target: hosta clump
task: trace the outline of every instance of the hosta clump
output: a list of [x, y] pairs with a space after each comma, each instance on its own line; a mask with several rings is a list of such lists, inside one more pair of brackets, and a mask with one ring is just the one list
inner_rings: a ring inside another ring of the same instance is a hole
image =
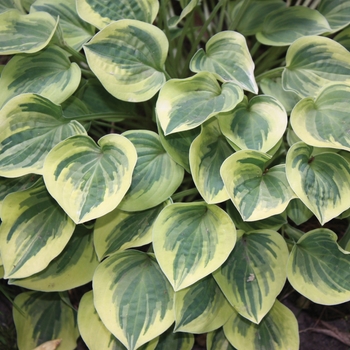
[[[0, 81], [0, 232], [1, 276], [23, 290], [15, 299], [14, 317], [20, 350], [31, 350], [44, 343], [61, 339], [61, 349], [74, 349], [79, 334], [90, 349], [192, 349], [196, 334], [207, 333], [207, 349], [299, 349], [298, 320], [278, 298], [288, 279], [291, 286], [306, 298], [323, 305], [339, 304], [350, 300], [350, 255], [349, 230], [339, 241], [340, 233], [321, 226], [336, 218], [346, 221], [350, 214], [350, 126], [349, 110], [350, 74], [349, 47], [350, 1], [292, 1], [222, 0], [218, 2], [137, 0], [109, 2], [86, 0], [15, 0], [0, 4], [0, 54], [4, 57]], [[73, 307], [69, 291], [90, 282], [92, 286]], [[306, 233], [301, 224], [319, 221]]]

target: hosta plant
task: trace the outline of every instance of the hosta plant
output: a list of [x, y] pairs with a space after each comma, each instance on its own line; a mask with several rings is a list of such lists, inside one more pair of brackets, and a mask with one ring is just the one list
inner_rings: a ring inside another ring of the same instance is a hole
[[[195, 334], [207, 334], [206, 349], [243, 349], [295, 350], [299, 348], [298, 324], [294, 315], [282, 302], [280, 294], [287, 282], [308, 300], [323, 305], [339, 304], [350, 300], [350, 232], [334, 232], [324, 225], [335, 219], [347, 220], [350, 215], [350, 12], [350, 0], [283, 1], [279, 0], [202, 0], [127, 0], [113, 1], [91, 0], [3, 0], [0, 5], [0, 54], [2, 58], [0, 85], [0, 231], [1, 277], [23, 290], [14, 301], [14, 319], [19, 350], [31, 350], [45, 343], [67, 350], [74, 349], [80, 335], [90, 350], [125, 349], [192, 349]], [[70, 290], [91, 283], [78, 305], [71, 303]]]

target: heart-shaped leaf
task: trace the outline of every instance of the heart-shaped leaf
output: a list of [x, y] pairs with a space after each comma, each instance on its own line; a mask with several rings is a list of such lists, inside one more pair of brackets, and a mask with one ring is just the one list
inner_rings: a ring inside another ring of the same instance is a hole
[[295, 196], [287, 181], [284, 165], [278, 165], [268, 169], [267, 166], [271, 156], [261, 152], [249, 150], [243, 150], [235, 153], [224, 161], [220, 171], [226, 188], [232, 201], [242, 217], [244, 221], [254, 221], [264, 219], [283, 212], [286, 208], [290, 200]]
[[291, 187], [296, 194], [302, 201], [314, 214], [318, 219], [322, 225], [337, 216], [350, 207], [349, 199], [350, 197], [350, 164], [341, 156], [335, 153], [323, 153], [313, 156], [313, 147], [309, 146], [302, 142], [298, 142], [289, 149], [286, 159], [286, 174]]
[[[93, 293], [91, 291], [84, 294], [79, 304], [78, 315], [78, 325], [80, 333], [85, 343], [89, 348], [91, 350], [127, 350], [127, 348], [116, 338], [111, 334], [102, 322], [94, 306], [93, 299]], [[154, 350], [158, 343], [158, 337], [148, 343], [138, 348], [140, 350]]]
[[79, 335], [75, 319], [74, 310], [64, 302], [61, 299], [58, 293], [25, 292], [20, 294], [15, 298], [14, 303], [17, 307], [13, 308], [13, 315], [17, 333], [17, 340], [18, 348], [22, 350], [31, 350], [45, 342], [55, 339], [61, 339], [60, 348], [68, 350], [73, 350], [77, 346], [76, 341]]
[[244, 89], [254, 93], [258, 93], [258, 88], [254, 76], [254, 63], [250, 55], [245, 38], [242, 34], [232, 31], [223, 31], [211, 37], [206, 44], [206, 53], [202, 48], [191, 58], [190, 67], [191, 71], [198, 73], [199, 72], [209, 72], [215, 74], [216, 77], [223, 82], [232, 82]]
[[91, 137], [81, 135], [75, 136], [65, 140], [52, 149], [46, 159], [44, 167], [44, 180], [49, 192], [73, 220], [78, 224], [103, 216], [114, 209], [121, 201], [130, 186], [132, 174], [137, 158], [137, 153], [131, 142], [121, 135], [109, 134], [101, 138], [97, 145]]
[[79, 123], [73, 120], [65, 119], [62, 115], [61, 107], [55, 104], [43, 97], [33, 94], [24, 94], [15, 97], [6, 104], [0, 111], [0, 175], [8, 177], [17, 177], [31, 173], [42, 174], [44, 160], [51, 149], [61, 141], [74, 135], [81, 134], [86, 134], [84, 127]]
[[64, 39], [68, 45], [80, 52], [83, 44], [89, 40], [95, 34], [95, 28], [81, 19], [78, 14], [76, 8], [76, 0], [35, 0], [31, 7], [30, 13], [39, 12], [46, 12], [55, 17], [59, 17], [59, 22], [63, 33]]
[[54, 45], [50, 45], [41, 51], [30, 55], [26, 54], [18, 55], [12, 58], [5, 67], [1, 75], [0, 86], [2, 92], [0, 96], [0, 106], [2, 106], [13, 97], [25, 93], [36, 93], [51, 100], [52, 102], [61, 103], [74, 93], [80, 82], [81, 76], [81, 71], [77, 64], [69, 62], [69, 55], [62, 49]]
[[307, 97], [316, 97], [325, 86], [331, 83], [341, 82], [350, 83], [350, 53], [344, 47], [333, 40], [325, 37], [313, 36], [305, 36], [295, 41], [289, 48], [286, 55], [286, 67], [282, 74], [282, 81], [283, 87], [287, 90], [292, 90], [302, 98]]
[[202, 132], [193, 142], [190, 149], [190, 162], [192, 177], [197, 189], [208, 204], [213, 204], [225, 201], [229, 198], [220, 174], [220, 168], [225, 159], [234, 152], [223, 136], [220, 129], [219, 124], [216, 118], [209, 119], [209, 121], [202, 125]]
[[206, 333], [214, 330], [220, 327], [227, 322], [232, 313], [232, 308], [221, 291], [219, 287], [211, 275], [209, 275], [190, 286], [175, 293], [175, 299], [174, 303], [176, 324], [175, 327], [175, 331], [179, 332], [196, 333]]
[[276, 300], [275, 304], [270, 311], [258, 325], [249, 321], [241, 316], [235, 311], [233, 311], [233, 315], [223, 327], [225, 335], [232, 345], [237, 349], [252, 350], [268, 349], [271, 350], [299, 350], [299, 343], [298, 324], [297, 320], [292, 312], [280, 302]]
[[223, 210], [216, 206], [200, 202], [194, 203], [180, 203], [172, 204], [164, 208], [154, 223], [153, 232], [153, 247], [158, 261], [162, 269], [170, 282], [176, 291], [188, 287], [214, 271], [225, 261], [235, 245], [236, 237], [236, 229], [229, 216]]
[[23, 278], [29, 276], [45, 269], [52, 260], [60, 254], [72, 236], [75, 226], [68, 216], [58, 205], [48, 193], [41, 178], [35, 185], [25, 191], [13, 193], [7, 196], [3, 202], [1, 213], [2, 223], [0, 227], [1, 254], [5, 272], [5, 278]]
[[233, 111], [220, 114], [219, 117], [220, 126], [222, 133], [240, 149], [250, 149], [265, 152], [270, 151], [278, 142], [282, 138], [287, 126], [287, 115], [283, 105], [272, 96], [254, 96], [248, 103], [248, 99], [245, 97], [242, 102], [237, 105]]
[[121, 250], [125, 250], [129, 248], [141, 246], [150, 243], [152, 240], [152, 230], [153, 224], [161, 210], [170, 202], [168, 201], [153, 208], [137, 212], [124, 212], [118, 208], [96, 220], [94, 231], [94, 245], [98, 256], [100, 260], [113, 253]]
[[[93, 280], [94, 303], [100, 317], [107, 329], [130, 350], [134, 350], [163, 333], [174, 322], [173, 305], [173, 289], [161, 271], [154, 257], [139, 251], [129, 250], [115, 253], [101, 263], [96, 270]], [[105, 307], [107, 302], [109, 308]]]
[[164, 64], [168, 53], [168, 41], [163, 31], [153, 25], [135, 20], [130, 20], [124, 19], [110, 24], [93, 37], [91, 41], [84, 46], [87, 60], [91, 69], [109, 93], [120, 100], [132, 102], [139, 102], [148, 100], [155, 95], [165, 82]]
[[335, 84], [326, 87], [322, 90], [315, 100], [311, 98], [306, 98], [302, 100], [296, 105], [291, 114], [291, 124], [297, 136], [307, 144], [317, 147], [324, 147], [342, 149], [350, 151], [350, 125], [347, 111], [350, 107], [350, 84]]
[[22, 14], [15, 9], [4, 12], [0, 16], [0, 55], [8, 55], [20, 53], [33, 53], [41, 50], [49, 43], [55, 32], [58, 22], [49, 14], [45, 12], [41, 12], [26, 14]]
[[330, 27], [325, 17], [316, 10], [303, 6], [291, 6], [289, 7], [284, 7], [276, 10], [268, 14], [265, 18], [261, 31], [256, 34], [257, 40], [263, 44], [274, 46], [284, 46], [292, 44], [297, 39], [305, 36], [314, 35], [318, 35], [330, 31]]
[[339, 31], [341, 29], [347, 26], [350, 22], [350, 0], [334, 0], [330, 1], [326, 0], [322, 0], [318, 6], [317, 5], [317, 10], [326, 18], [333, 32]]
[[333, 231], [323, 228], [310, 231], [302, 236], [294, 246], [291, 252], [287, 268], [288, 280], [297, 291], [317, 304], [330, 305], [340, 304], [350, 300], [350, 280], [347, 278], [350, 265], [350, 253], [341, 249], [337, 243], [337, 236]]
[[77, 11], [78, 11], [80, 17], [100, 29], [103, 28], [112, 22], [124, 19], [132, 19], [144, 22], [152, 23], [155, 19], [159, 9], [159, 4], [158, 0], [121, 0], [110, 2], [107, 6], [96, 0], [76, 0]]
[[91, 281], [95, 269], [98, 265], [98, 260], [94, 249], [92, 235], [92, 230], [81, 225], [77, 227], [68, 243], [60, 254], [50, 262], [47, 268], [33, 275], [23, 279], [10, 279], [8, 284], [14, 284], [29, 289], [42, 291], [46, 292], [61, 291], [69, 290], [85, 284]]
[[243, 98], [243, 92], [241, 88], [232, 82], [225, 83], [220, 87], [213, 74], [203, 72], [186, 79], [172, 79], [167, 82], [160, 91], [156, 106], [156, 111], [161, 127], [166, 135], [176, 132], [189, 130], [195, 128], [211, 117], [221, 112], [226, 112], [234, 108]]
[[136, 149], [138, 157], [135, 169], [133, 173], [131, 186], [120, 205], [119, 208], [126, 211], [139, 211], [151, 208], [156, 206], [163, 202], [173, 194], [180, 185], [183, 179], [184, 173], [183, 168], [173, 161], [162, 146], [159, 137], [155, 132], [144, 130], [138, 130], [134, 131], [128, 131], [122, 134], [132, 142]]
[[269, 230], [258, 230], [245, 233], [242, 231], [238, 231], [239, 238], [234, 249], [224, 264], [214, 273], [214, 277], [228, 300], [235, 309], [241, 315], [254, 323], [259, 324], [272, 307], [278, 295], [281, 291], [286, 281], [286, 268], [288, 256], [288, 248], [282, 236], [275, 231]]

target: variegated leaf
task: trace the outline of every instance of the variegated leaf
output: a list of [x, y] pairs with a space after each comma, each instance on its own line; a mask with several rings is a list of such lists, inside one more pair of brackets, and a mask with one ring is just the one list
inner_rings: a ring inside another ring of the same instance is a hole
[[258, 93], [258, 89], [254, 75], [254, 63], [250, 55], [245, 38], [242, 34], [232, 31], [223, 31], [211, 37], [206, 44], [206, 53], [202, 48], [191, 58], [190, 67], [191, 71], [198, 73], [199, 72], [209, 72], [214, 74], [217, 78], [223, 82], [233, 82], [243, 89], [254, 93]]
[[300, 293], [315, 303], [326, 305], [331, 305], [340, 304], [350, 300], [350, 282], [348, 278], [348, 273], [350, 265], [350, 253], [341, 249], [337, 242], [337, 236], [333, 231], [323, 228], [310, 231], [302, 236], [294, 246], [291, 252], [287, 268], [288, 279], [292, 286]]
[[62, 115], [61, 107], [53, 103], [49, 100], [39, 95], [33, 94], [23, 94], [12, 98], [0, 111], [0, 176], [11, 177], [17, 177], [32, 173], [39, 174], [43, 174], [43, 164], [47, 155], [51, 149], [61, 141], [74, 135], [81, 134], [86, 134], [84, 127], [79, 123], [73, 120], [65, 119]]
[[224, 184], [220, 175], [220, 168], [225, 159], [231, 155], [234, 152], [230, 146], [222, 135], [217, 118], [212, 118], [209, 121], [202, 125], [202, 133], [192, 142], [190, 149], [190, 162], [192, 177], [197, 189], [208, 204], [213, 204], [222, 202], [228, 200], [229, 196], [224, 186]]
[[6, 196], [11, 193], [20, 191], [25, 190], [33, 186], [35, 183], [39, 178], [39, 175], [29, 174], [18, 178], [8, 178], [0, 177], [0, 219], [1, 217], [1, 209], [3, 201]]
[[88, 24], [79, 17], [76, 8], [76, 0], [36, 0], [31, 7], [30, 13], [38, 12], [40, 11], [49, 13], [54, 17], [59, 17], [60, 26], [63, 32], [64, 39], [68, 45], [78, 51], [82, 48], [82, 45], [90, 39], [94, 35], [95, 31], [94, 27]]
[[112, 22], [124, 19], [131, 19], [151, 23], [155, 20], [159, 9], [159, 2], [156, 0], [122, 0], [103, 3], [97, 0], [76, 0], [77, 10], [81, 18], [97, 27], [97, 28], [101, 29], [103, 28]]
[[282, 81], [283, 87], [287, 90], [292, 90], [302, 98], [307, 97], [316, 97], [323, 87], [331, 83], [341, 82], [350, 83], [350, 53], [342, 46], [333, 40], [325, 37], [313, 36], [306, 36], [296, 40], [289, 48], [286, 55], [286, 67], [282, 74]]
[[208, 205], [202, 202], [196, 202], [194, 203], [178, 203], [170, 205], [163, 209], [154, 223], [153, 232], [153, 247], [158, 261], [163, 271], [172, 285], [175, 291], [188, 287], [214, 271], [225, 261], [235, 245], [236, 237], [236, 230], [234, 225], [228, 214], [218, 207], [214, 205]]
[[25, 191], [13, 193], [7, 196], [3, 202], [1, 213], [2, 222], [0, 229], [1, 255], [5, 270], [5, 278], [23, 278], [43, 270], [57, 256], [58, 256], [67, 244], [74, 231], [75, 225], [47, 192], [42, 180], [40, 179], [35, 185]]
[[94, 304], [103, 323], [112, 334], [130, 350], [134, 350], [149, 341], [155, 338], [169, 328], [174, 321], [173, 306], [173, 290], [157, 264], [154, 256], [138, 251], [129, 250], [115, 253], [101, 263], [96, 270], [93, 280], [94, 298]]
[[293, 313], [285, 306], [276, 300], [275, 304], [270, 311], [258, 325], [249, 321], [241, 316], [235, 311], [233, 311], [233, 315], [223, 327], [225, 335], [232, 345], [237, 349], [252, 350], [259, 350], [263, 349], [274, 350], [299, 350], [299, 344], [298, 323]]
[[341, 156], [335, 153], [323, 153], [313, 156], [313, 147], [309, 146], [302, 142], [298, 142], [289, 149], [286, 159], [286, 174], [291, 187], [296, 194], [302, 201], [314, 214], [323, 225], [350, 207], [350, 164]]
[[343, 46], [349, 51], [350, 47], [350, 27], [347, 27], [344, 29], [336, 35], [333, 39], [334, 40]]
[[131, 130], [122, 134], [132, 142], [136, 149], [138, 158], [135, 169], [133, 173], [131, 186], [120, 205], [119, 208], [126, 211], [139, 211], [151, 208], [156, 206], [163, 202], [173, 194], [180, 185], [183, 179], [184, 171], [182, 167], [172, 160], [163, 147], [158, 136], [155, 132], [144, 130]]
[[26, 54], [18, 55], [12, 58], [5, 67], [1, 75], [0, 86], [2, 92], [0, 96], [0, 106], [2, 106], [13, 97], [25, 93], [36, 93], [51, 100], [53, 103], [60, 103], [67, 99], [77, 88], [80, 82], [81, 76], [81, 72], [78, 64], [69, 62], [69, 54], [58, 46], [50, 45], [39, 52], [31, 55]]
[[170, 27], [175, 27], [189, 14], [194, 10], [194, 8], [200, 4], [200, 0], [189, 0], [188, 2], [187, 0], [187, 5], [184, 7], [183, 8], [179, 16], [174, 16], [170, 18], [168, 25]]
[[210, 332], [221, 327], [221, 326], [227, 322], [232, 313], [232, 308], [225, 297], [222, 293], [219, 287], [211, 275], [209, 275], [190, 286], [175, 293], [174, 310], [175, 308], [175, 332], [182, 332], [193, 333], [197, 334]]
[[289, 204], [287, 208], [287, 214], [290, 219], [298, 226], [307, 221], [313, 216], [313, 214], [299, 198], [294, 198]]
[[223, 329], [224, 328], [221, 328], [215, 331], [214, 331], [207, 334], [206, 343], [206, 349], [209, 350], [236, 350], [229, 342], [225, 336]]
[[[244, 11], [241, 10], [245, 3], [247, 4], [246, 0], [241, 0], [237, 2], [230, 2], [229, 4], [231, 8], [230, 15], [230, 19], [236, 23], [237, 23], [237, 31], [242, 34], [246, 36], [254, 35], [261, 30], [263, 25], [264, 19], [268, 14], [280, 8], [286, 8], [286, 3], [281, 0], [250, 0], [248, 6], [247, 5], [244, 7]], [[238, 22], [237, 19], [241, 19]]]
[[350, 125], [348, 113], [350, 106], [350, 84], [336, 84], [325, 87], [321, 91], [315, 100], [312, 98], [305, 98], [296, 105], [291, 114], [291, 124], [297, 136], [307, 144], [317, 147], [325, 147], [345, 150], [350, 151]]
[[29, 277], [21, 279], [10, 279], [9, 284], [14, 284], [28, 289], [48, 292], [69, 290], [85, 284], [91, 281], [95, 269], [98, 265], [98, 260], [94, 249], [93, 242], [92, 229], [87, 229], [82, 225], [77, 227], [71, 238], [61, 253], [54, 259], [53, 259], [45, 269]]
[[213, 275], [228, 300], [235, 309], [241, 315], [254, 323], [259, 324], [272, 307], [278, 295], [284, 286], [286, 279], [286, 269], [288, 257], [288, 248], [282, 236], [275, 231], [269, 230], [258, 230], [245, 233], [242, 231], [238, 231], [239, 238], [234, 249], [226, 261]]
[[137, 159], [137, 154], [135, 148], [131, 142], [123, 136], [115, 134], [107, 134], [98, 141], [98, 146], [89, 136], [78, 135], [65, 140], [52, 149], [45, 161], [44, 168], [44, 180], [49, 192], [73, 220], [76, 224], [81, 223], [103, 216], [116, 208], [130, 187], [132, 175]]
[[160, 29], [153, 25], [135, 20], [130, 20], [124, 19], [110, 24], [93, 37], [89, 43], [84, 45], [84, 49], [88, 63], [91, 69], [109, 93], [121, 100], [131, 102], [139, 102], [148, 100], [155, 95], [165, 82], [164, 64], [168, 53], [168, 41], [164, 33]]
[[[126, 350], [127, 348], [116, 338], [109, 332], [102, 322], [93, 304], [93, 294], [92, 291], [85, 293], [79, 304], [78, 315], [78, 325], [80, 333], [85, 343], [89, 348], [91, 350]], [[148, 343], [138, 348], [140, 350], [154, 350], [158, 343], [158, 337]]]
[[249, 102], [246, 97], [230, 112], [220, 114], [218, 118], [220, 123], [220, 127], [224, 135], [239, 148], [236, 150], [245, 149], [250, 149], [265, 152], [270, 151], [278, 142], [282, 138], [287, 126], [287, 114], [282, 104], [272, 96], [268, 96], [261, 95], [252, 98]]
[[17, 342], [19, 350], [31, 350], [45, 342], [55, 339], [61, 339], [60, 348], [67, 350], [72, 350], [76, 348], [76, 341], [79, 335], [75, 319], [74, 310], [62, 301], [58, 293], [25, 292], [20, 294], [14, 299], [14, 304], [18, 306], [13, 308], [13, 315], [17, 333]]
[[244, 221], [254, 221], [264, 219], [274, 215], [282, 213], [286, 208], [289, 202], [295, 195], [289, 185], [285, 173], [285, 167], [283, 164], [275, 166], [269, 169], [266, 167], [271, 157], [266, 154], [261, 152], [249, 150], [243, 150], [235, 153], [224, 161], [220, 171], [226, 188], [232, 201], [239, 212]]
[[55, 33], [58, 22], [49, 14], [45, 12], [26, 14], [22, 14], [15, 9], [0, 14], [0, 55], [8, 55], [20, 53], [33, 53], [41, 50], [47, 45]]
[[29, 12], [30, 11], [30, 7], [35, 0], [18, 0], [22, 3], [21, 4], [25, 11]]
[[19, 12], [23, 14], [25, 13], [25, 12], [21, 4], [21, 0], [2, 0], [0, 4], [0, 13], [6, 12], [6, 11], [15, 9]]
[[180, 332], [178, 333], [173, 333], [173, 330], [171, 326], [168, 330], [159, 337], [159, 340], [155, 350], [167, 350], [171, 349], [182, 350], [192, 350], [195, 341], [194, 336], [193, 334]]
[[200, 127], [193, 129], [181, 132], [174, 133], [169, 135], [165, 136], [163, 130], [157, 122], [158, 128], [158, 133], [162, 144], [164, 148], [172, 159], [177, 163], [183, 167], [190, 174], [189, 153], [190, 147], [194, 139], [199, 135], [200, 131]]
[[283, 89], [282, 84], [281, 76], [274, 78], [263, 78], [259, 83], [260, 88], [265, 95], [269, 95], [275, 97], [284, 107], [287, 113], [289, 114], [300, 99], [296, 93], [292, 91], [287, 91]]
[[325, 17], [316, 10], [303, 6], [292, 6], [278, 9], [268, 14], [265, 18], [261, 31], [256, 34], [256, 37], [259, 42], [265, 45], [278, 46], [284, 46], [289, 45], [299, 38], [312, 35], [318, 35], [330, 31], [330, 27]]
[[152, 226], [160, 211], [170, 202], [168, 201], [153, 208], [137, 212], [124, 212], [118, 208], [104, 216], [96, 220], [94, 232], [94, 244], [99, 261], [115, 252], [144, 245], [150, 243], [152, 240]]
[[264, 229], [275, 230], [279, 230], [283, 225], [287, 223], [287, 216], [285, 211], [279, 214], [268, 217], [268, 218], [256, 221], [249, 221], [251, 222], [244, 221], [240, 214], [236, 208], [233, 204], [232, 201], [228, 201], [226, 206], [226, 210], [235, 224], [236, 228], [240, 229], [246, 232], [256, 230]]
[[350, 0], [331, 0], [333, 1], [326, 0], [322, 0], [320, 4], [317, 6], [317, 10], [326, 18], [331, 28], [331, 32], [336, 32], [350, 24]]
[[161, 127], [166, 135], [176, 132], [184, 131], [196, 128], [208, 119], [221, 112], [226, 112], [234, 108], [243, 98], [243, 90], [237, 85], [230, 82], [225, 83], [220, 87], [213, 74], [203, 72], [186, 79], [171, 79], [163, 86], [159, 94], [156, 106], [156, 111]]

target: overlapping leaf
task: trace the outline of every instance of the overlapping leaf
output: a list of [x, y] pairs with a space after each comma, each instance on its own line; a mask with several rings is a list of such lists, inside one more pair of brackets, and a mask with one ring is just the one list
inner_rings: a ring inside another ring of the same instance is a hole
[[58, 46], [50, 45], [38, 53], [29, 55], [27, 54], [18, 55], [12, 58], [5, 67], [1, 75], [0, 86], [2, 93], [0, 96], [0, 106], [2, 106], [9, 100], [15, 96], [25, 93], [37, 93], [49, 99], [53, 102], [58, 103], [62, 102], [72, 95], [78, 86], [81, 78], [81, 71], [77, 64], [69, 61], [69, 54]]
[[119, 208], [128, 211], [138, 211], [148, 209], [156, 206], [163, 202], [174, 193], [181, 183], [183, 179], [184, 172], [183, 168], [173, 161], [162, 146], [158, 135], [154, 132], [143, 130], [137, 130], [135, 131], [128, 131], [123, 134], [126, 138], [132, 142], [136, 149], [138, 158], [135, 169], [133, 173], [131, 186], [120, 205]]
[[159, 2], [156, 0], [122, 0], [105, 3], [102, 3], [97, 0], [77, 0], [76, 2], [77, 10], [81, 18], [100, 29], [106, 26], [112, 22], [124, 19], [132, 19], [150, 23], [152, 23], [156, 17], [159, 9]]
[[233, 111], [219, 115], [220, 128], [225, 136], [236, 145], [237, 150], [244, 149], [250, 149], [265, 152], [270, 151], [278, 142], [282, 138], [287, 126], [287, 114], [282, 104], [273, 97], [261, 95], [254, 97], [248, 102], [248, 98], [244, 98], [242, 102], [237, 105]]
[[169, 23], [168, 22], [169, 27], [175, 27], [189, 14], [193, 11], [195, 7], [199, 5], [200, 1], [201, 0], [190, 0], [186, 6], [184, 7], [179, 16], [174, 16], [170, 18]]
[[252, 322], [259, 324], [272, 307], [276, 298], [281, 291], [285, 283], [286, 277], [286, 268], [288, 256], [288, 248], [282, 236], [274, 230], [260, 230], [248, 232], [238, 231], [239, 238], [234, 249], [224, 264], [214, 273], [214, 277], [228, 300], [234, 307], [238, 313]]
[[257, 40], [263, 44], [274, 46], [284, 46], [292, 44], [297, 39], [305, 36], [314, 35], [318, 35], [330, 31], [330, 27], [324, 16], [317, 11], [304, 6], [292, 6], [278, 9], [268, 14], [265, 18], [261, 31], [256, 34]]
[[92, 235], [92, 229], [87, 229], [82, 225], [77, 227], [70, 240], [61, 253], [54, 259], [53, 259], [45, 269], [33, 275], [23, 279], [10, 279], [9, 283], [24, 287], [24, 288], [48, 292], [69, 290], [85, 284], [91, 281], [94, 271], [98, 264], [98, 260], [94, 249]]
[[287, 213], [289, 218], [298, 226], [307, 221], [311, 218], [313, 214], [300, 199], [296, 198], [289, 203], [289, 204], [287, 208]]
[[258, 88], [254, 76], [254, 63], [250, 55], [244, 36], [237, 32], [231, 31], [223, 31], [211, 37], [206, 44], [206, 53], [202, 48], [192, 57], [190, 64], [190, 69], [194, 72], [209, 72], [215, 74], [216, 77], [223, 82], [232, 82], [244, 89], [254, 93], [258, 93]]
[[350, 49], [350, 27], [347, 27], [340, 32], [334, 37], [334, 40], [343, 46], [348, 50]]
[[219, 328], [226, 323], [232, 313], [232, 308], [221, 291], [219, 287], [211, 275], [209, 275], [190, 286], [175, 293], [175, 300], [174, 304], [175, 312], [175, 322], [176, 320], [175, 330], [179, 332], [195, 333], [196, 334], [209, 332]]
[[[126, 350], [127, 348], [107, 330], [97, 313], [93, 303], [93, 294], [91, 290], [90, 292], [85, 293], [79, 304], [78, 315], [78, 325], [80, 333], [85, 343], [89, 348], [91, 350]], [[148, 343], [138, 348], [140, 350], [154, 350], [158, 342], [158, 337]]]
[[297, 136], [307, 144], [317, 147], [324, 147], [342, 149], [350, 151], [350, 126], [348, 112], [350, 105], [350, 84], [335, 84], [326, 87], [322, 90], [315, 100], [311, 98], [306, 98], [302, 100], [296, 105], [291, 114], [291, 124]]
[[135, 20], [130, 20], [124, 19], [110, 24], [93, 37], [91, 41], [83, 47], [90, 67], [107, 91], [117, 98], [121, 100], [132, 102], [139, 102], [148, 100], [155, 95], [165, 82], [164, 65], [168, 51], [168, 41], [163, 31], [153, 25]]
[[317, 6], [317, 10], [326, 18], [331, 28], [331, 32], [335, 32], [347, 26], [350, 22], [350, 0], [334, 0], [330, 1], [326, 0], [322, 0], [320, 4]]
[[278, 165], [268, 169], [267, 164], [271, 157], [261, 152], [249, 150], [243, 150], [232, 154], [223, 164], [221, 168], [221, 174], [226, 188], [232, 201], [242, 217], [244, 221], [254, 221], [264, 219], [274, 215], [279, 214], [285, 210], [290, 200], [295, 196], [287, 181], [284, 165]]
[[21, 53], [33, 53], [41, 50], [48, 44], [55, 32], [58, 22], [49, 14], [45, 12], [41, 12], [28, 14], [22, 14], [15, 9], [0, 14], [0, 54], [7, 55]]
[[258, 325], [251, 322], [241, 316], [235, 311], [233, 311], [233, 315], [223, 327], [225, 335], [232, 345], [237, 349], [252, 350], [268, 349], [271, 350], [299, 350], [299, 344], [298, 323], [293, 313], [286, 307], [277, 300], [270, 311]]
[[310, 231], [302, 236], [292, 250], [287, 266], [288, 279], [294, 288], [300, 293], [314, 302], [319, 304], [330, 305], [339, 304], [350, 300], [350, 280], [347, 278], [350, 264], [350, 257], [349, 253], [341, 249], [337, 243], [337, 235], [329, 229], [321, 228]]
[[282, 74], [282, 84], [285, 89], [295, 91], [301, 98], [308, 97], [316, 97], [325, 86], [331, 83], [341, 82], [350, 83], [350, 53], [344, 47], [333, 40], [325, 37], [313, 36], [306, 36], [295, 41], [289, 48], [286, 55], [286, 67]]
[[75, 228], [74, 224], [48, 193], [41, 179], [34, 186], [24, 191], [10, 194], [4, 200], [1, 212], [2, 223], [0, 227], [1, 254], [6, 274], [6, 278], [23, 278], [43, 270], [57, 256], [58, 256], [67, 244]]
[[[139, 251], [129, 250], [115, 253], [101, 263], [96, 270], [93, 280], [94, 294], [94, 304], [102, 321], [109, 331], [130, 350], [134, 350], [161, 334], [170, 327], [174, 321], [173, 306], [173, 289], [161, 271], [153, 256]], [[107, 303], [109, 307], [105, 308]]]
[[167, 350], [171, 349], [184, 350], [189, 350], [193, 349], [194, 342], [195, 342], [193, 334], [180, 332], [178, 333], [173, 333], [173, 330], [171, 326], [168, 330], [159, 337], [159, 340], [155, 350]]
[[3, 0], [0, 4], [0, 13], [6, 12], [6, 11], [15, 9], [19, 11], [21, 13], [25, 13], [21, 4], [21, 0]]
[[80, 18], [76, 10], [76, 0], [36, 0], [31, 7], [30, 13], [38, 12], [40, 11], [49, 13], [54, 17], [59, 17], [60, 28], [62, 29], [64, 38], [68, 45], [78, 51], [83, 47], [81, 46], [93, 36], [95, 31], [93, 26], [89, 25]]
[[73, 120], [65, 119], [62, 115], [61, 107], [41, 96], [34, 94], [24, 94], [15, 97], [6, 104], [0, 111], [0, 175], [8, 177], [17, 177], [31, 173], [42, 174], [43, 170], [43, 164], [47, 155], [51, 149], [61, 141], [74, 135], [81, 134], [86, 134], [84, 127], [79, 123]]
[[99, 141], [97, 146], [92, 138], [82, 135], [74, 136], [62, 142], [52, 149], [46, 159], [44, 167], [44, 180], [49, 192], [76, 223], [82, 223], [102, 216], [113, 210], [120, 202], [129, 188], [131, 183], [132, 173], [136, 163], [137, 155], [135, 148], [131, 142], [123, 136], [115, 134], [104, 135]]
[[61, 339], [60, 348], [67, 350], [72, 350], [76, 348], [76, 341], [79, 335], [75, 320], [74, 310], [61, 300], [60, 296], [56, 293], [27, 292], [19, 294], [15, 299], [14, 303], [18, 307], [13, 309], [13, 315], [17, 333], [17, 342], [19, 350], [32, 350], [36, 347], [46, 342], [55, 339]]
[[229, 198], [220, 174], [220, 168], [225, 159], [233, 153], [233, 150], [222, 135], [217, 119], [213, 118], [202, 126], [202, 132], [193, 142], [190, 149], [190, 163], [192, 176], [197, 189], [208, 204], [212, 204], [222, 202]]
[[96, 249], [96, 252], [100, 260], [109, 255], [120, 250], [124, 250], [129, 248], [141, 246], [150, 243], [152, 240], [152, 228], [155, 220], [160, 212], [168, 202], [165, 202], [153, 208], [137, 212], [125, 212], [116, 208], [115, 210], [100, 218], [96, 222], [94, 232], [94, 245]]
[[186, 79], [172, 79], [167, 82], [160, 91], [156, 106], [156, 111], [161, 127], [166, 135], [176, 132], [189, 130], [195, 128], [211, 117], [221, 112], [226, 112], [233, 109], [243, 98], [243, 90], [237, 85], [230, 82], [225, 83], [220, 87], [213, 74], [203, 72]]
[[211, 332], [207, 334], [206, 342], [207, 350], [218, 350], [216, 349], [225, 350], [236, 350], [229, 342], [225, 336], [224, 332], [222, 328], [218, 329], [218, 330]]
[[194, 203], [178, 203], [167, 206], [159, 215], [155, 222], [153, 229], [153, 247], [158, 261], [163, 271], [176, 291], [188, 287], [214, 271], [225, 261], [235, 245], [236, 237], [236, 232], [235, 227], [228, 215], [219, 207], [200, 202]]
[[289, 149], [286, 160], [286, 174], [291, 187], [296, 194], [302, 201], [314, 214], [318, 219], [322, 225], [349, 208], [350, 206], [349, 200], [350, 196], [350, 164], [341, 156], [335, 153], [326, 152], [313, 156], [313, 147], [307, 145], [302, 142], [298, 142]]

